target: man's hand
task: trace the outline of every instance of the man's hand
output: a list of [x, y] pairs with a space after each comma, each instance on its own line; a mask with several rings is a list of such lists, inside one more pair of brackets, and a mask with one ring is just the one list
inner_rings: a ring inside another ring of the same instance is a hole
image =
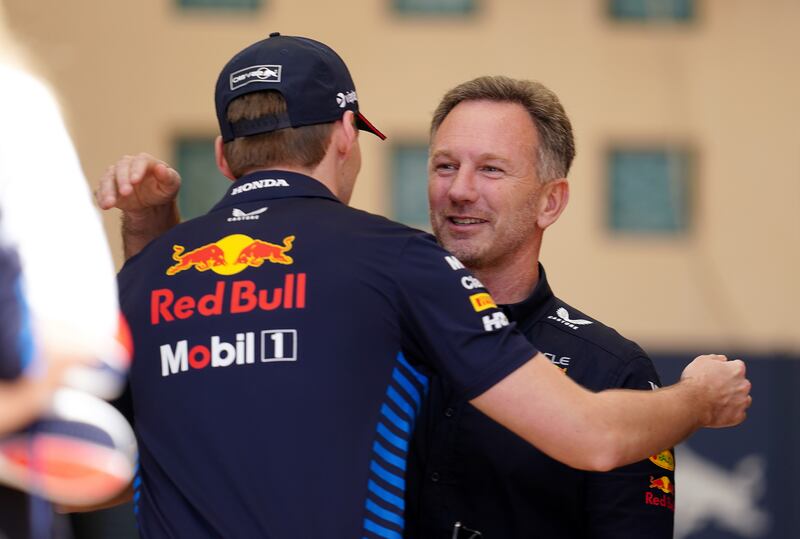
[[181, 180], [179, 173], [163, 161], [145, 153], [124, 156], [106, 170], [95, 193], [96, 200], [102, 209], [107, 210], [115, 207], [122, 210], [122, 233], [125, 260], [140, 252], [148, 243], [180, 222], [180, 216], [177, 204], [177, 195], [180, 188]]
[[120, 158], [115, 164], [108, 167], [100, 182], [95, 194], [99, 206], [105, 210], [115, 207], [129, 214], [141, 213], [155, 207], [169, 205], [175, 201], [182, 181], [179, 173], [164, 162], [144, 152], [133, 156], [127, 155]]
[[752, 399], [750, 395], [751, 383], [745, 376], [745, 365], [743, 361], [737, 360], [728, 361], [726, 355], [701, 355], [691, 362], [684, 370], [681, 377], [681, 382], [693, 385], [697, 391], [699, 396], [698, 407], [706, 412], [701, 415], [702, 422], [701, 426], [713, 428], [729, 427], [740, 424], [746, 417], [746, 411], [752, 403]]

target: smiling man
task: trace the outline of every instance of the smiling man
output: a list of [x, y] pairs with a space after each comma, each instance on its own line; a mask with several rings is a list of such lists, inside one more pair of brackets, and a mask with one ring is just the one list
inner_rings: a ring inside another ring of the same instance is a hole
[[[440, 243], [466, 265], [531, 341], [573, 380], [594, 391], [612, 388], [649, 389], [661, 384], [651, 362], [639, 346], [554, 296], [538, 258], [544, 231], [558, 219], [570, 198], [567, 174], [575, 154], [571, 124], [556, 95], [539, 83], [500, 77], [483, 77], [459, 85], [444, 96], [432, 119], [429, 167], [429, 193], [431, 224]], [[417, 449], [419, 470], [411, 470], [409, 521], [417, 525], [410, 537], [445, 537], [459, 521], [461, 530], [478, 530], [486, 537], [520, 538], [539, 537], [580, 538], [672, 538], [674, 507], [674, 462], [670, 449], [641, 462], [605, 473], [582, 472], [554, 461], [481, 413], [471, 405], [456, 402], [448, 385], [441, 380], [431, 388], [431, 399]]]

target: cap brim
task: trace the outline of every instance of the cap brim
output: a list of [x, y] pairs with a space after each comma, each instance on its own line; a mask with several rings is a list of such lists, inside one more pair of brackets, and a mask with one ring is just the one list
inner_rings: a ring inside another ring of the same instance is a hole
[[379, 130], [364, 116], [358, 111], [355, 116], [356, 116], [356, 124], [357, 128], [361, 130], [368, 131], [379, 137], [381, 140], [385, 140], [387, 137]]

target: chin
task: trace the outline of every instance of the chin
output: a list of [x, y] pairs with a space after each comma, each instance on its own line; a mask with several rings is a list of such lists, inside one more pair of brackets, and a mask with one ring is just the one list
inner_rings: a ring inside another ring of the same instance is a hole
[[444, 244], [444, 247], [464, 264], [471, 267], [478, 266], [480, 263], [480, 253], [477, 247], [466, 245], [460, 245], [456, 242], [451, 241]]

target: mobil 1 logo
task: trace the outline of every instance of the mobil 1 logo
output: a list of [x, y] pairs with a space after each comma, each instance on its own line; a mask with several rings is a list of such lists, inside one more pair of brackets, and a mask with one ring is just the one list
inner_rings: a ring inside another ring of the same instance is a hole
[[261, 347], [262, 353], [261, 362], [297, 361], [297, 330], [293, 329], [279, 329], [277, 330], [266, 330], [261, 332], [262, 345]]

